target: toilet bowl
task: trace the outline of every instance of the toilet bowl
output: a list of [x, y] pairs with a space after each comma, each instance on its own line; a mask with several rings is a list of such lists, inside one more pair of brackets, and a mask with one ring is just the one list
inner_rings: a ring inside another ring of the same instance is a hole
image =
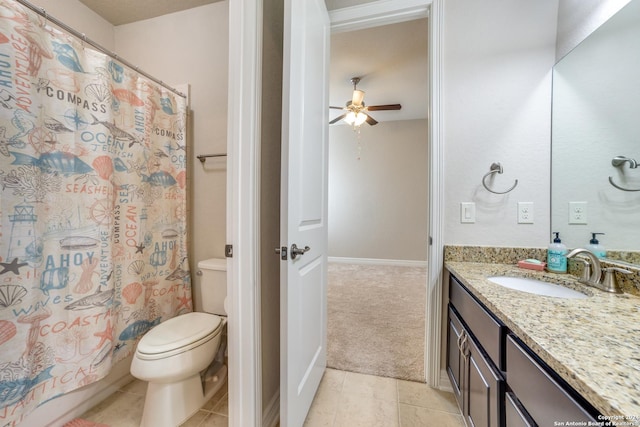
[[154, 327], [142, 337], [137, 346], [132, 362], [130, 372], [134, 377], [148, 382], [141, 427], [177, 427], [197, 411], [219, 390], [226, 380], [227, 367], [223, 364], [225, 346], [221, 346], [226, 325], [226, 312], [223, 307], [226, 296], [226, 260], [206, 260], [197, 264], [202, 272], [202, 286], [214, 288], [202, 293], [203, 297], [215, 290], [216, 300], [203, 304], [205, 309], [216, 310], [218, 314], [210, 312], [192, 312], [174, 317]]

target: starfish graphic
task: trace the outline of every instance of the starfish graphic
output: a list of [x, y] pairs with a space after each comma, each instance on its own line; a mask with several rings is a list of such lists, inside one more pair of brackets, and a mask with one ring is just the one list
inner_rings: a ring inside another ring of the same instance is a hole
[[136, 252], [134, 253], [140, 253], [142, 254], [145, 247], [144, 243], [139, 243], [141, 244], [135, 246], [136, 248]]
[[101, 348], [104, 343], [108, 340], [113, 342], [113, 332], [110, 321], [111, 320], [107, 320], [107, 324], [105, 330], [101, 332], [97, 332], [93, 334], [94, 336], [99, 337], [100, 337], [100, 341], [96, 347], [96, 349], [97, 349]]
[[19, 268], [24, 266], [28, 264], [26, 263], [18, 263], [18, 258], [15, 258], [9, 263], [0, 262], [0, 266], [4, 269], [0, 272], [0, 276], [1, 275], [10, 271], [14, 273], [16, 275], [20, 275]]
[[179, 310], [183, 305], [185, 308], [189, 308], [189, 303], [190, 299], [191, 298], [187, 297], [186, 292], [185, 292], [182, 297], [179, 297], [177, 298], [180, 303], [177, 308], [176, 310]]

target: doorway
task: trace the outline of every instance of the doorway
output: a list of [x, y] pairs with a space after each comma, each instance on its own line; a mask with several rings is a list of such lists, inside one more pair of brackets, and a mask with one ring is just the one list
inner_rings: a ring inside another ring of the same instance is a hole
[[[344, 106], [352, 97], [351, 77], [360, 77], [358, 89], [363, 90], [365, 106], [401, 104], [401, 110], [373, 111], [369, 114], [379, 122], [374, 127], [365, 122], [358, 128], [339, 122], [330, 126], [329, 141], [329, 246], [328, 303], [328, 366], [336, 369], [425, 382], [425, 313], [427, 274], [429, 161], [428, 156], [429, 125], [428, 120], [428, 19], [421, 18], [402, 22], [334, 34], [331, 38], [330, 95], [331, 106]], [[331, 119], [343, 113], [333, 108]]]

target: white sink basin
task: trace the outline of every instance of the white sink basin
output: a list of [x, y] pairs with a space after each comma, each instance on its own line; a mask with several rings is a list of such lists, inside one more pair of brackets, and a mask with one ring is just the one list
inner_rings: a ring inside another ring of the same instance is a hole
[[496, 277], [489, 277], [488, 280], [499, 285], [507, 288], [539, 295], [561, 298], [581, 299], [588, 298], [588, 296], [580, 292], [562, 286], [541, 281], [535, 279], [515, 277], [498, 276]]

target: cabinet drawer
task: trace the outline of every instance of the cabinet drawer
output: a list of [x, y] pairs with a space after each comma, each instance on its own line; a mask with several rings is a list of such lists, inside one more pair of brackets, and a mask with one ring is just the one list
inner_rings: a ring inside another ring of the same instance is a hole
[[513, 393], [510, 392], [506, 393], [505, 406], [505, 413], [506, 427], [535, 427], [535, 423], [530, 418]]
[[504, 355], [502, 349], [502, 345], [506, 331], [505, 326], [497, 320], [483, 308], [480, 304], [458, 281], [452, 274], [450, 277], [450, 302], [454, 307], [477, 340], [489, 356], [499, 369], [504, 370]]
[[553, 426], [554, 422], [573, 421], [596, 421], [595, 417], [590, 414], [595, 413], [592, 408], [586, 409], [587, 402], [579, 403], [574, 392], [562, 385], [548, 373], [547, 369], [542, 366], [510, 333], [506, 341], [506, 362], [507, 382], [523, 406], [536, 423], [541, 426]]

